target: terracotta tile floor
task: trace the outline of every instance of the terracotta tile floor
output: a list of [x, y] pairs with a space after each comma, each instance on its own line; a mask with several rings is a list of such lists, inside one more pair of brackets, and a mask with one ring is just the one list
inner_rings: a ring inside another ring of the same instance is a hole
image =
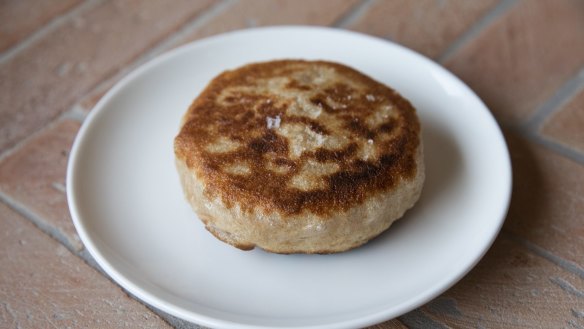
[[505, 132], [513, 162], [514, 186], [510, 211], [501, 234], [483, 260], [452, 289], [418, 309], [372, 328], [584, 328], [584, 0], [497, 0], [479, 1], [445, 0], [398, 1], [366, 0], [298, 1], [238, 0], [166, 1], [26, 0], [0, 2], [0, 327], [14, 328], [71, 327], [152, 327], [199, 328], [141, 303], [105, 277], [85, 250], [72, 225], [66, 202], [65, 170], [71, 144], [86, 115], [105, 92], [129, 71], [160, 53], [190, 41], [231, 30], [282, 24], [322, 25], [362, 32], [395, 41], [437, 60], [469, 84], [488, 105]]

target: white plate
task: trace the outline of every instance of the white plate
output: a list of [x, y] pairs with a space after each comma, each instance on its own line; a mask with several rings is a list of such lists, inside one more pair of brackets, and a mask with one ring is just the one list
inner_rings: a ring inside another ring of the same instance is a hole
[[[506, 145], [497, 124], [486, 107], [470, 89], [446, 70], [417, 53], [386, 41], [346, 31], [305, 27], [280, 27], [241, 31], [205, 39], [172, 51], [146, 64], [122, 80], [99, 102], [86, 120], [74, 144], [67, 175], [69, 205], [76, 228], [87, 249], [112, 278], [140, 299], [175, 316], [211, 327], [269, 327], [354, 328], [376, 323], [398, 316], [427, 302], [455, 283], [477, 263], [496, 237], [506, 214], [511, 190], [511, 168]], [[393, 87], [414, 103], [422, 122], [427, 172], [427, 179], [420, 202], [389, 230], [371, 243], [350, 252], [333, 255], [274, 255], [258, 250], [243, 252], [218, 241], [207, 232], [191, 210], [183, 197], [174, 165], [173, 142], [181, 116], [205, 85], [218, 73], [247, 63], [279, 58], [327, 59], [347, 64]]]

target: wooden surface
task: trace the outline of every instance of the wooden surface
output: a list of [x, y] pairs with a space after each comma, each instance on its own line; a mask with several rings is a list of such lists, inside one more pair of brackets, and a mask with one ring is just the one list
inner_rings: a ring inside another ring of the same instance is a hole
[[371, 328], [584, 328], [584, 0], [465, 1], [439, 0], [408, 1], [356, 0], [298, 1], [241, 0], [237, 1], [208, 0], [194, 1], [0, 0], [0, 328], [126, 327], [199, 328], [139, 302], [105, 276], [84, 248], [73, 227], [66, 204], [65, 169], [71, 144], [82, 122], [100, 97], [125, 74], [153, 57], [186, 42], [227, 31], [265, 25], [294, 24], [324, 25], [366, 33], [395, 41], [435, 59], [468, 83], [487, 104], [506, 134], [513, 162], [514, 184], [511, 207], [502, 232], [482, 261], [459, 283], [439, 297], [416, 310]]

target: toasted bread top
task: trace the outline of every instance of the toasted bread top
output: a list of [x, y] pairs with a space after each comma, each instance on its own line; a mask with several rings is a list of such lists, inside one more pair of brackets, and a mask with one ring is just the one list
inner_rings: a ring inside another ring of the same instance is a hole
[[308, 211], [324, 217], [334, 211], [348, 210], [373, 195], [393, 190], [400, 181], [413, 179], [416, 173], [416, 155], [420, 146], [420, 125], [412, 105], [392, 89], [344, 65], [323, 61], [281, 60], [247, 65], [221, 74], [214, 79], [192, 104], [183, 118], [181, 130], [175, 140], [175, 153], [203, 182], [208, 196], [221, 198], [228, 207], [237, 205], [244, 211], [277, 212], [284, 216]]

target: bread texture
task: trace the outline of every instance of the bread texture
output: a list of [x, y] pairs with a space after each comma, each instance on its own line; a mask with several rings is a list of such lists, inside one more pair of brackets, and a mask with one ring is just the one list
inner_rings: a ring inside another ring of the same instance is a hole
[[248, 250], [257, 247], [276, 253], [332, 253], [345, 251], [364, 244], [384, 231], [419, 199], [424, 180], [424, 167], [420, 125], [414, 107], [394, 90], [344, 65], [323, 61], [281, 60], [247, 65], [216, 76], [194, 101], [184, 116], [174, 146], [177, 168], [186, 198], [209, 232], [221, 240], [241, 249]]

